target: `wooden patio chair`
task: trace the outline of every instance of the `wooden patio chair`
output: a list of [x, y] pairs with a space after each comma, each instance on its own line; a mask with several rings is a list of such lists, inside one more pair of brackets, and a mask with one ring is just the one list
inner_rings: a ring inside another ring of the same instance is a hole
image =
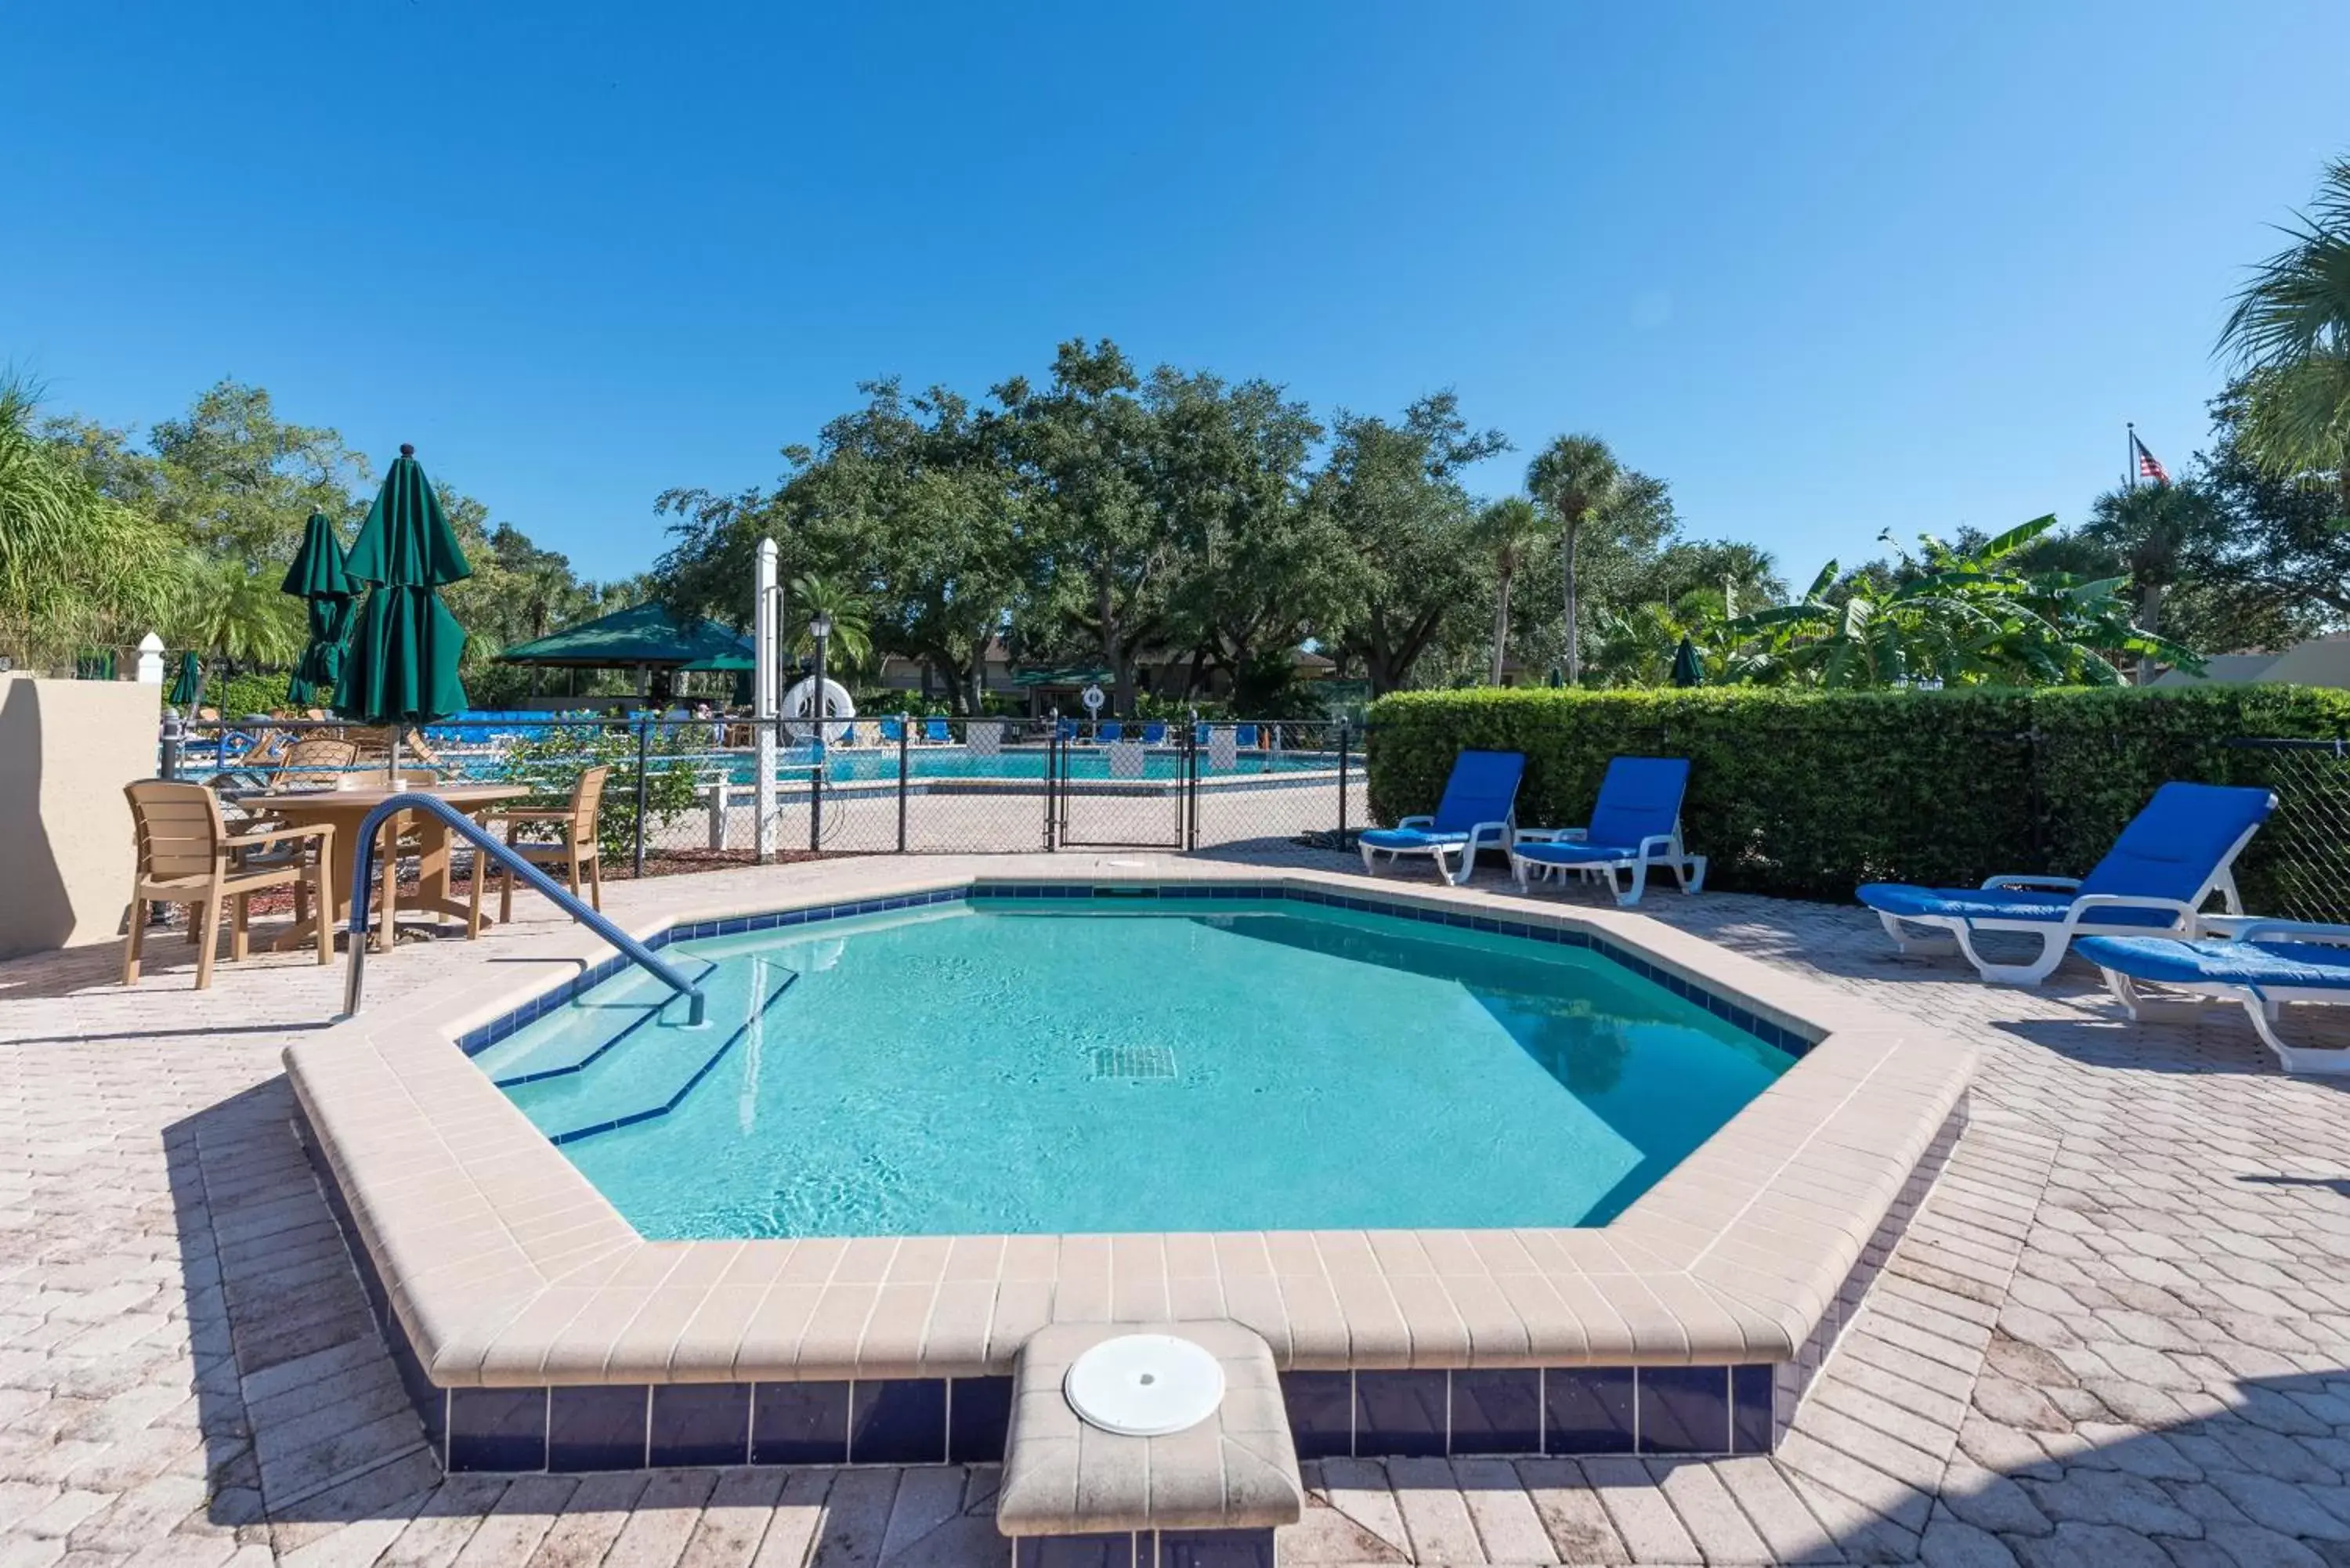
[[[149, 779], [126, 785], [135, 832], [137, 858], [122, 982], [132, 984], [139, 977], [146, 924], [144, 903], [155, 901], [190, 906], [189, 938], [199, 945], [196, 990], [210, 985], [223, 903], [231, 904], [231, 961], [247, 957], [249, 901], [255, 892], [289, 884], [294, 888], [296, 921], [315, 923], [318, 963], [332, 961], [332, 899], [323, 882], [333, 847], [331, 826], [281, 826], [232, 835], [224, 819], [217, 796], [203, 784]], [[249, 857], [249, 852], [291, 846], [293, 854], [267, 859]], [[315, 842], [315, 857], [302, 854], [304, 841]]]
[[296, 741], [284, 756], [271, 787], [306, 789], [339, 787], [359, 756], [359, 746], [348, 739], [310, 735]]
[[[601, 871], [598, 836], [600, 801], [610, 769], [600, 765], [584, 770], [576, 780], [568, 805], [561, 808], [504, 811], [499, 814], [506, 825], [506, 847], [535, 866], [565, 868], [572, 895], [580, 894], [583, 872], [588, 876], [591, 905], [600, 912]], [[478, 934], [481, 897], [489, 868], [488, 857], [478, 857], [473, 882], [468, 933]], [[510, 920], [515, 877], [507, 868], [499, 865], [501, 922]], [[520, 828], [550, 828], [558, 835], [555, 842], [534, 842], [517, 837]]]

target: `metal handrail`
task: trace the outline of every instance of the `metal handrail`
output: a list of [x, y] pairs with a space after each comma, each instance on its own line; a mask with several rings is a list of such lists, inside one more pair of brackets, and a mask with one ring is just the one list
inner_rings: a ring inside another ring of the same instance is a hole
[[701, 989], [525, 859], [472, 818], [434, 794], [405, 792], [388, 798], [370, 811], [359, 828], [348, 930], [350, 961], [347, 979], [345, 1017], [357, 1016], [361, 1006], [370, 895], [374, 885], [379, 830], [388, 819], [411, 811], [433, 816], [511, 874], [518, 873], [525, 883], [680, 995], [689, 999], [689, 1027], [705, 1023], [706, 999]]

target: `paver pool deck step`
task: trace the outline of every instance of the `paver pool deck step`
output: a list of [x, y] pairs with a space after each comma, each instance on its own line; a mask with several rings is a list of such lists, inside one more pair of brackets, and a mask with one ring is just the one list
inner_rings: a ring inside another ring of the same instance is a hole
[[[1273, 1532], [1301, 1519], [1304, 1488], [1274, 1363], [1267, 1342], [1248, 1327], [1228, 1319], [1164, 1323], [1059, 1324], [1037, 1331], [1020, 1352], [996, 1521], [999, 1531], [1014, 1541], [1014, 1568], [1158, 1568], [1175, 1563], [1273, 1568]], [[1078, 1355], [1107, 1339], [1137, 1333], [1163, 1334], [1187, 1340], [1213, 1355], [1223, 1371], [1226, 1391], [1215, 1412], [1197, 1425], [1171, 1435], [1148, 1438], [1116, 1435], [1081, 1420], [1064, 1393], [1064, 1379]]]

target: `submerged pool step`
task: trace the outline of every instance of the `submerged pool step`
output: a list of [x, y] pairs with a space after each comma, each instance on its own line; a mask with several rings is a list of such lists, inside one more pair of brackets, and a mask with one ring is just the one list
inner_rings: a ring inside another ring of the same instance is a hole
[[755, 1029], [801, 977], [797, 970], [772, 965], [775, 975], [754, 1006], [733, 1023], [717, 1020], [698, 1029], [662, 1017], [662, 1008], [651, 1008], [574, 1063], [498, 1079], [498, 1085], [555, 1145], [565, 1145], [660, 1117], [676, 1108]]

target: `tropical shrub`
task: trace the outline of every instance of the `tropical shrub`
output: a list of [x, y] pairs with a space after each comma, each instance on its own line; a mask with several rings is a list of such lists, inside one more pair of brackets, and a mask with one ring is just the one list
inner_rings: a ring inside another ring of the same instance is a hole
[[[579, 773], [597, 764], [610, 768], [598, 818], [598, 845], [608, 865], [625, 865], [633, 855], [637, 825], [638, 735], [633, 729], [564, 724], [535, 730], [510, 742], [498, 765], [498, 778], [527, 786], [533, 792], [522, 805], [534, 809], [566, 805]], [[647, 839], [672, 821], [698, 808], [702, 768], [693, 756], [712, 750], [714, 740], [708, 726], [693, 724], [656, 724], [649, 737], [645, 772], [645, 809]]]
[[[1877, 878], [1966, 887], [2000, 871], [2081, 875], [2162, 781], [2290, 784], [2287, 755], [2226, 744], [2238, 737], [2350, 738], [2350, 692], [2254, 684], [2180, 691], [1972, 688], [1938, 691], [1803, 691], [1776, 689], [1664, 691], [1488, 690], [1393, 694], [1372, 705], [1367, 746], [1372, 813], [1381, 821], [1433, 809], [1459, 749], [1519, 750], [1528, 758], [1517, 817], [1529, 826], [1586, 822], [1608, 759], [1625, 753], [1689, 756], [1694, 764], [1682, 819], [1690, 846], [1711, 857], [1711, 886], [1797, 897], [1846, 899], [1858, 883]], [[2259, 909], [2272, 867], [2295, 847], [2289, 835], [2269, 832], [2255, 840], [2241, 876], [2250, 907]]]

